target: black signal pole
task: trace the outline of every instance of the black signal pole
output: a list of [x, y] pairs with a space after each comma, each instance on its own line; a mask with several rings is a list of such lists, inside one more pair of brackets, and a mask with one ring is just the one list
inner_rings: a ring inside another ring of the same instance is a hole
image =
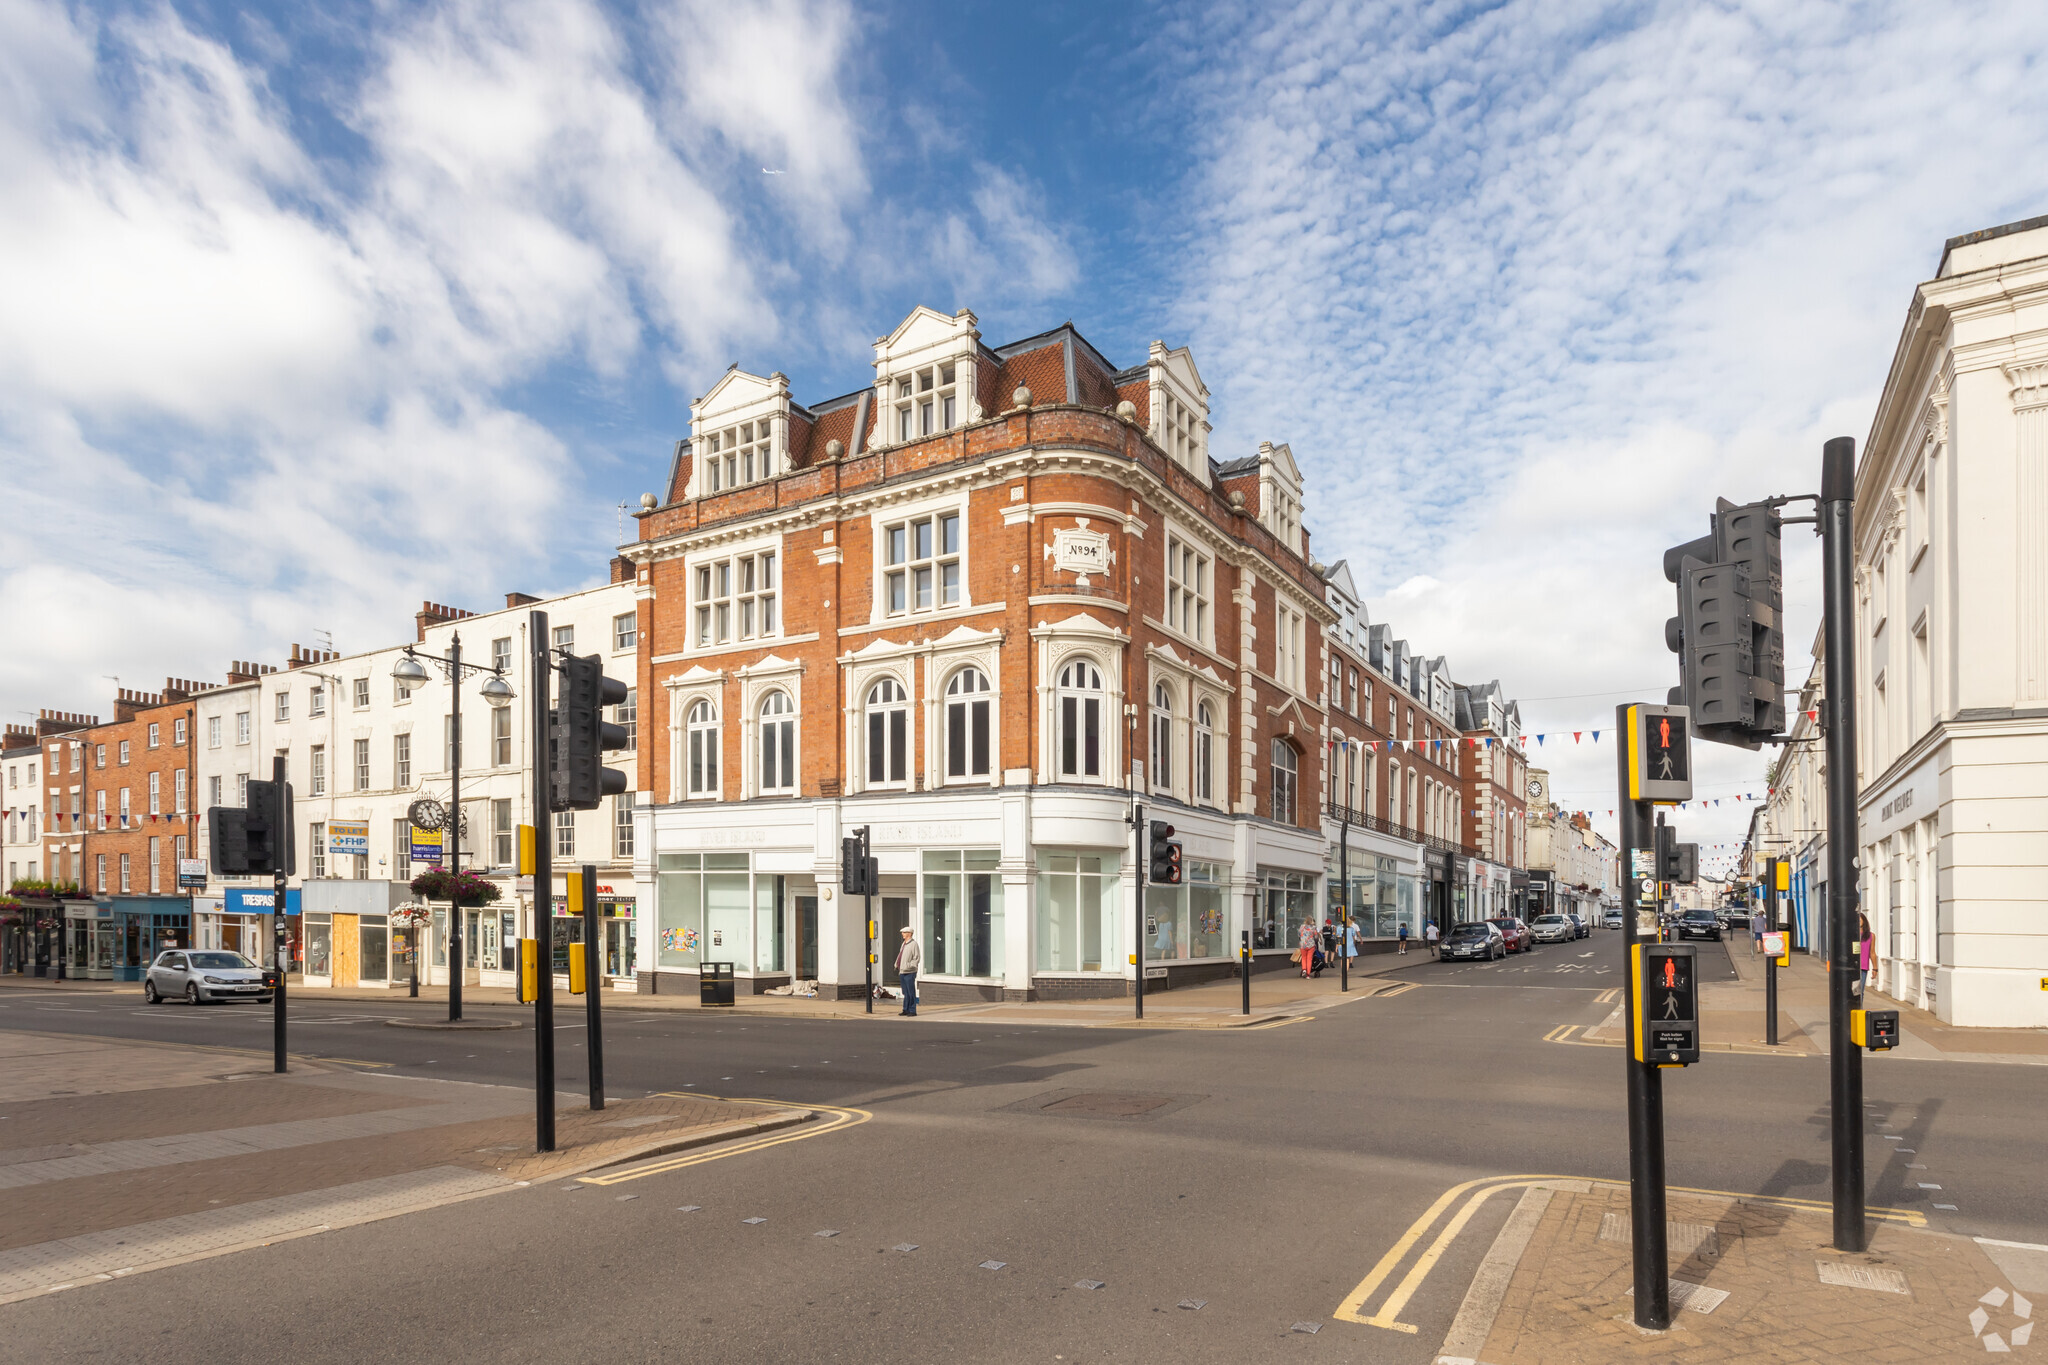
[[531, 734], [534, 829], [533, 931], [535, 986], [536, 1098], [536, 1152], [555, 1150], [552, 927], [552, 851], [550, 729], [551, 663], [549, 651], [549, 617], [544, 611], [532, 611], [529, 620]]
[[864, 933], [865, 1013], [872, 1015], [874, 1002], [875, 928], [873, 917], [873, 896], [876, 880], [870, 853], [871, 826], [865, 826], [859, 831], [861, 876], [864, 890]]
[[1145, 888], [1149, 873], [1149, 829], [1145, 822], [1143, 804], [1134, 801], [1132, 819], [1134, 830], [1135, 862], [1135, 950], [1132, 957], [1135, 970], [1135, 1017], [1141, 1021], [1144, 1016], [1144, 992]]
[[1852, 1040], [1850, 1024], [1859, 978], [1856, 859], [1860, 839], [1854, 723], [1853, 486], [1856, 459], [1854, 438], [1840, 437], [1825, 442], [1818, 513], [1823, 559], [1824, 639], [1824, 696], [1821, 707], [1827, 765], [1828, 960], [1833, 1219], [1834, 1247], [1857, 1253], [1866, 1249], [1861, 1052]]
[[1242, 987], [1242, 1004], [1241, 1013], [1247, 1017], [1251, 1011], [1251, 970], [1253, 958], [1251, 943], [1251, 930], [1241, 930], [1240, 963], [1240, 972]]
[[[1765, 997], [1766, 1021], [1766, 1045], [1775, 1046], [1779, 1043], [1777, 989], [1777, 954], [1766, 952], [1766, 988]], [[1765, 925], [1767, 933], [1779, 931], [1779, 906], [1777, 882], [1780, 863], [1777, 858], [1766, 860], [1765, 869], [1767, 880]]]
[[1670, 1324], [1667, 1247], [1665, 1154], [1660, 1072], [1654, 1063], [1636, 1061], [1634, 1039], [1640, 1002], [1635, 964], [1642, 869], [1636, 854], [1646, 851], [1652, 877], [1656, 876], [1655, 835], [1649, 802], [1630, 800], [1630, 705], [1617, 706], [1617, 744], [1621, 859], [1625, 1013], [1629, 1035], [1623, 1046], [1627, 1093], [1635, 1325], [1646, 1330], [1665, 1330]]
[[290, 963], [288, 909], [288, 852], [294, 845], [289, 822], [293, 817], [288, 795], [287, 757], [280, 755], [273, 758], [275, 810], [272, 816], [272, 846], [276, 853], [273, 878], [274, 965], [276, 973], [273, 1022], [274, 1073], [281, 1074], [287, 1072], [287, 979]]
[[581, 917], [584, 940], [586, 1015], [590, 1110], [601, 1110], [605, 1108], [601, 1008], [601, 960], [599, 956], [600, 928], [595, 866], [586, 864], [581, 869], [581, 904], [577, 909]]
[[1353, 761], [1352, 741], [1342, 739], [1346, 762], [1346, 778], [1340, 825], [1340, 856], [1339, 879], [1341, 888], [1339, 906], [1340, 931], [1338, 946], [1340, 965], [1340, 991], [1348, 994], [1348, 964], [1351, 951], [1353, 914], [1351, 898], [1352, 889], [1348, 874], [1348, 829], [1351, 811], [1349, 804], [1352, 791]]

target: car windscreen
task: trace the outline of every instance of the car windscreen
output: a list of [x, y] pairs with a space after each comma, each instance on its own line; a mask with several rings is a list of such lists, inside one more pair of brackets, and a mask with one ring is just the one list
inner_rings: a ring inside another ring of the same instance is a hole
[[1488, 937], [1488, 932], [1485, 926], [1468, 924], [1454, 927], [1449, 936], [1453, 940], [1459, 940], [1480, 939]]
[[1539, 924], [1563, 924], [1567, 922], [1563, 915], [1550, 914], [1537, 917], [1534, 923]]
[[254, 968], [255, 964], [249, 959], [237, 952], [226, 951], [192, 952], [189, 959], [194, 967], [204, 969], [245, 969]]

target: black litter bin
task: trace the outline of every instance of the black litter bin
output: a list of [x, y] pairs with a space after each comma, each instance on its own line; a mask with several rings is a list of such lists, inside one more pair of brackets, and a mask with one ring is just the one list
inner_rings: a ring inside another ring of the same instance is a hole
[[728, 962], [704, 962], [700, 970], [700, 1006], [735, 1006], [735, 964]]

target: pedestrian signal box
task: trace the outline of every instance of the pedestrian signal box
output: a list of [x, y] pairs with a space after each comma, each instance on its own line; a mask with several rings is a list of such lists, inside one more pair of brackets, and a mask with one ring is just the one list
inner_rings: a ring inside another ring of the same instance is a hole
[[1899, 1013], [1894, 1010], [1853, 1010], [1851, 1014], [1851, 1034], [1853, 1043], [1870, 1051], [1893, 1050], [1898, 1044]]
[[1628, 708], [1629, 724], [1624, 740], [1629, 749], [1629, 799], [1670, 804], [1688, 801], [1693, 797], [1690, 764], [1690, 712], [1683, 706], [1636, 705]]
[[1635, 978], [1635, 1017], [1633, 1029], [1633, 1053], [1638, 1062], [1663, 1066], [1688, 1065], [1699, 1061], [1699, 1020], [1695, 946], [1688, 944], [1638, 944], [1633, 947]]

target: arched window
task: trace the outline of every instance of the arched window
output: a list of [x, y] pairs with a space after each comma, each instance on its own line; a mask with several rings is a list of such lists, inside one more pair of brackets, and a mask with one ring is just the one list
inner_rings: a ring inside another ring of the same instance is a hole
[[895, 679], [885, 677], [874, 684], [866, 698], [867, 738], [867, 779], [870, 784], [899, 783], [906, 781], [907, 728], [908, 724], [907, 693]]
[[1172, 693], [1165, 683], [1154, 685], [1152, 693], [1151, 757], [1153, 786], [1160, 790], [1171, 790], [1172, 780], [1173, 724]]
[[688, 795], [692, 797], [716, 797], [719, 793], [719, 726], [716, 708], [708, 700], [698, 700], [689, 707], [686, 720], [687, 748]]
[[1276, 738], [1271, 742], [1272, 818], [1279, 822], [1292, 825], [1295, 821], [1298, 758], [1292, 746], [1283, 739]]
[[987, 777], [991, 769], [991, 691], [989, 681], [980, 670], [970, 667], [956, 672], [946, 685], [946, 774], [948, 778]]
[[1102, 745], [1102, 681], [1099, 671], [1087, 661], [1076, 661], [1066, 665], [1059, 674], [1057, 689], [1056, 767], [1059, 777], [1101, 777], [1103, 764]]
[[1214, 801], [1213, 780], [1213, 763], [1214, 735], [1213, 714], [1210, 704], [1205, 701], [1197, 705], [1193, 749], [1194, 799], [1199, 802], [1210, 802]]
[[797, 786], [795, 752], [795, 708], [787, 693], [778, 690], [768, 694], [759, 708], [760, 734], [759, 786], [763, 794], [793, 792]]

